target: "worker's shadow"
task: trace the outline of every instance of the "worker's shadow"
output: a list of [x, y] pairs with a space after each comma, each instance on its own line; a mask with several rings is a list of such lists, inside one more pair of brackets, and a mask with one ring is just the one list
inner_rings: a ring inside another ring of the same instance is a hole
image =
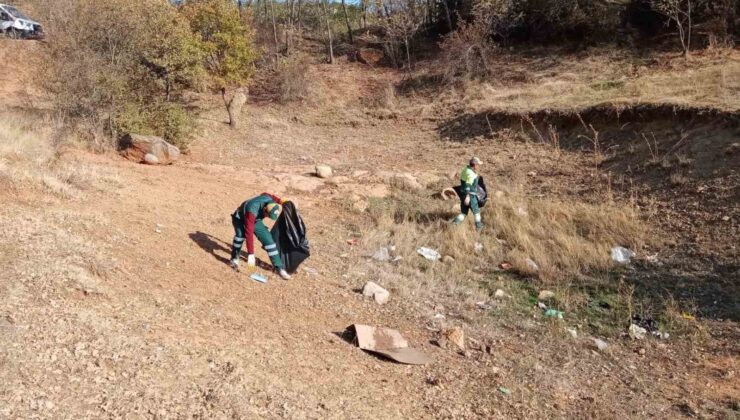
[[[204, 232], [197, 231], [188, 235], [200, 248], [209, 253], [220, 262], [228, 265], [230, 261], [229, 257], [231, 253], [231, 246], [230, 244]], [[257, 264], [260, 268], [269, 270], [272, 266], [260, 260], [258, 260]], [[245, 259], [245, 254], [243, 251], [240, 259]], [[224, 258], [221, 253], [222, 253], [228, 256]]]

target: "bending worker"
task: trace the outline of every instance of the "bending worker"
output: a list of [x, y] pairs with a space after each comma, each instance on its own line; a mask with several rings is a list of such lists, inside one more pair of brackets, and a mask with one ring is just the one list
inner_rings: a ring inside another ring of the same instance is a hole
[[477, 193], [479, 181], [478, 171], [482, 162], [478, 157], [472, 157], [468, 166], [463, 169], [460, 175], [461, 181], [461, 189], [460, 193], [461, 203], [461, 213], [452, 221], [456, 225], [460, 225], [465, 219], [468, 213], [472, 210], [475, 221], [476, 230], [480, 231], [483, 227]]
[[241, 204], [237, 210], [232, 214], [232, 221], [235, 231], [230, 263], [231, 267], [238, 271], [241, 249], [245, 240], [247, 244], [248, 262], [248, 267], [254, 267], [256, 263], [254, 252], [254, 235], [258, 239], [270, 258], [274, 269], [284, 280], [292, 278], [285, 270], [277, 247], [268, 228], [262, 220], [267, 217], [273, 220], [277, 220], [283, 200], [276, 196], [268, 193], [264, 193], [256, 197], [248, 200]]

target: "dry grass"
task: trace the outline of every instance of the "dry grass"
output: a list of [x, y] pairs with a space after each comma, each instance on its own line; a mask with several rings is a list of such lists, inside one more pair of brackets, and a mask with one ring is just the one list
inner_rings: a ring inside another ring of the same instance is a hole
[[[590, 204], [529, 196], [513, 188], [499, 191], [482, 213], [486, 228], [480, 235], [475, 232], [470, 218], [460, 227], [451, 226], [449, 222], [458, 211], [453, 203], [405, 193], [400, 198], [372, 202], [369, 211], [374, 221], [373, 225], [363, 232], [363, 240], [369, 254], [383, 246], [394, 245], [402, 260], [391, 263], [369, 262], [362, 270], [369, 270], [369, 278], [406, 295], [436, 301], [441, 298], [452, 298], [459, 303], [470, 303], [487, 299], [492, 287], [484, 282], [496, 281], [499, 263], [508, 262], [513, 266], [511, 273], [538, 279], [538, 283], [562, 292], [564, 300], [569, 295], [568, 288], [572, 281], [608, 272], [614, 265], [609, 252], [614, 245], [622, 245], [638, 251], [650, 236], [650, 231], [639, 218], [636, 210], [630, 206], [607, 201], [601, 204]], [[430, 262], [417, 255], [416, 249], [423, 245], [455, 258], [454, 263]], [[482, 244], [482, 250], [476, 251], [476, 243]], [[572, 306], [582, 306], [582, 302], [574, 302]]]
[[[740, 52], [733, 50], [724, 50], [717, 53], [708, 52], [703, 56], [694, 57], [690, 63], [683, 59], [660, 56], [652, 60], [639, 59], [627, 54], [596, 51], [585, 57], [559, 56], [528, 60], [517, 59], [495, 64], [506, 68], [493, 72], [498, 76], [485, 83], [468, 82], [463, 89], [466, 107], [470, 112], [501, 111], [520, 113], [544, 110], [577, 111], [604, 104], [610, 104], [617, 107], [651, 103], [734, 111], [740, 110]], [[504, 74], [516, 72], [526, 75], [525, 80], [506, 80]]]
[[0, 180], [16, 189], [40, 189], [62, 198], [78, 198], [83, 191], [102, 187], [106, 184], [118, 185], [117, 176], [109, 170], [89, 165], [82, 165], [62, 158], [58, 130], [53, 122], [16, 114], [12, 115], [0, 115]]

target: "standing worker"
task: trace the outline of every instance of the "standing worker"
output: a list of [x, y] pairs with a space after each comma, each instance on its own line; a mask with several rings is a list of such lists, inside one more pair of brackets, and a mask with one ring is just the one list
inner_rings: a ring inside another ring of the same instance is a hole
[[460, 225], [465, 219], [471, 209], [475, 220], [476, 231], [481, 231], [483, 227], [477, 193], [479, 182], [479, 177], [478, 172], [479, 168], [482, 163], [479, 158], [474, 157], [470, 159], [469, 165], [462, 170], [460, 175], [461, 181], [460, 193], [461, 205], [461, 213], [452, 221], [456, 225]]
[[279, 251], [270, 232], [262, 219], [268, 217], [273, 220], [277, 220], [283, 200], [276, 196], [268, 193], [264, 193], [242, 203], [232, 215], [232, 221], [235, 231], [230, 263], [231, 267], [238, 271], [239, 267], [239, 260], [242, 246], [246, 238], [248, 257], [248, 266], [253, 268], [256, 264], [254, 252], [254, 235], [258, 239], [270, 258], [275, 271], [285, 280], [289, 280], [291, 277], [284, 268]]

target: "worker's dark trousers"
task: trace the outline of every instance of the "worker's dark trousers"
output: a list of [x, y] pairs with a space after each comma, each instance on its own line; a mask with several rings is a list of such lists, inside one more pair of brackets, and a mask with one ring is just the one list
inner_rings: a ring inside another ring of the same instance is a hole
[[[267, 227], [262, 220], [255, 221], [255, 235], [260, 242], [270, 258], [272, 263], [275, 268], [280, 269], [284, 267], [277, 247]], [[241, 250], [245, 240], [245, 230], [244, 221], [232, 214], [232, 223], [235, 231], [235, 235], [233, 240], [232, 247], [231, 259], [236, 261], [240, 256]]]

